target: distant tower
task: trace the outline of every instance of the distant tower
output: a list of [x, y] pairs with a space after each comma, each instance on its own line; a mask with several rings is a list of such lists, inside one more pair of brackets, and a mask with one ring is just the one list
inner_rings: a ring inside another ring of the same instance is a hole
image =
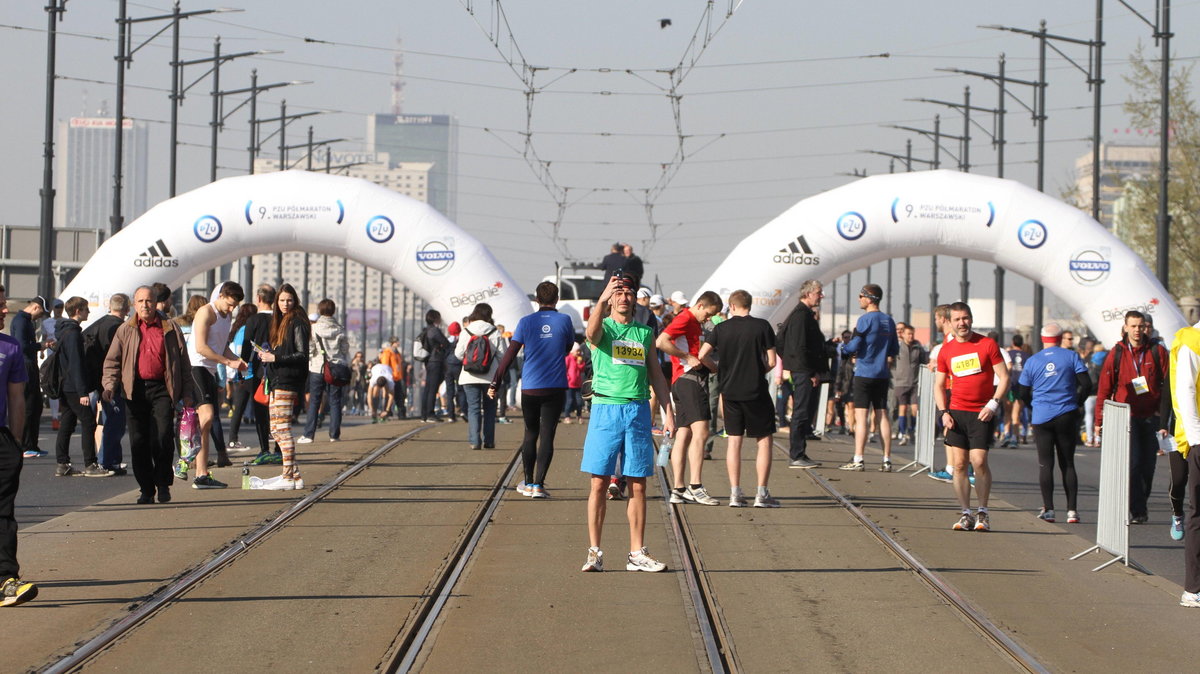
[[403, 102], [403, 91], [405, 84], [403, 80], [403, 74], [404, 58], [401, 46], [403, 41], [398, 37], [396, 41], [396, 50], [394, 56], [394, 76], [391, 85], [391, 114], [396, 115], [402, 114]]

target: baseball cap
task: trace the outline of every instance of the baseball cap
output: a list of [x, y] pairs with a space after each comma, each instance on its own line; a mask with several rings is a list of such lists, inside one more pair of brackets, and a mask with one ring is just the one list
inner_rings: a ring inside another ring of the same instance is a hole
[[650, 297], [649, 306], [662, 306], [664, 303], [664, 299], [662, 295], [655, 294]]
[[56, 298], [53, 302], [53, 306], [54, 308], [63, 307], [64, 305], [64, 301], [60, 299]]
[[47, 302], [45, 298], [41, 296], [36, 296], [30, 300], [31, 303], [35, 303], [39, 305], [44, 312], [47, 308]]
[[638, 299], [645, 298], [650, 298], [652, 295], [651, 291], [647, 288], [643, 287], [638, 290], [637, 295]]
[[675, 303], [684, 305], [688, 304], [688, 300], [682, 291], [677, 290], [672, 293], [670, 297], [670, 300]]

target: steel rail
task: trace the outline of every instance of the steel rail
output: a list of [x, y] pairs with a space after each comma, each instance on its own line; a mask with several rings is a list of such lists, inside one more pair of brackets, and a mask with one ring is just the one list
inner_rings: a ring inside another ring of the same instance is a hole
[[[996, 649], [1010, 658], [1021, 670], [1037, 674], [1048, 674], [1049, 670], [1030, 653], [994, 623], [978, 608], [891, 537], [846, 496], [834, 487], [821, 475], [813, 470], [806, 470], [807, 475], [832, 498], [847, 511], [882, 544], [917, 575], [932, 591], [952, 607], [982, 636], [989, 640]], [[782, 447], [775, 442], [776, 449], [782, 451]]]
[[683, 567], [684, 578], [688, 589], [687, 595], [696, 613], [697, 623], [710, 667], [714, 674], [737, 674], [742, 671], [734, 648], [731, 634], [715, 597], [715, 593], [704, 571], [696, 541], [689, 525], [680, 508], [673, 507], [669, 502], [670, 489], [667, 482], [665, 469], [659, 469], [657, 474], [675, 545]]
[[118, 640], [184, 593], [239, 557], [255, 545], [319, 501], [350, 478], [356, 475], [385, 454], [422, 431], [425, 427], [419, 427], [385, 443], [263, 525], [228, 546], [195, 569], [186, 572], [117, 622], [82, 645], [69, 655], [43, 670], [47, 674], [60, 674], [78, 668], [104, 649]]
[[426, 598], [417, 609], [416, 619], [412, 622], [413, 628], [399, 634], [382, 669], [389, 674], [411, 672], [443, 610], [477, 547], [482, 536], [492, 521], [492, 517], [520, 464], [521, 453], [519, 448], [513, 455], [508, 467], [493, 485], [484, 507], [477, 509], [475, 516], [467, 526], [466, 530], [442, 571], [435, 579], [429, 592], [425, 593]]

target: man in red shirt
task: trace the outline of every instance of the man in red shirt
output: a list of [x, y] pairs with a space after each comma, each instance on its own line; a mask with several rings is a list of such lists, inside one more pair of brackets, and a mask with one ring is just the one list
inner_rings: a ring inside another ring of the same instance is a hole
[[165, 503], [171, 501], [170, 486], [173, 480], [172, 463], [175, 442], [174, 405], [180, 401], [190, 407], [193, 399], [193, 386], [187, 350], [180, 332], [173, 323], [162, 319], [149, 286], [138, 287], [134, 297], [135, 316], [117, 328], [103, 365], [102, 396], [107, 403], [117, 396], [124, 396], [128, 402], [130, 450], [134, 474], [141, 492], [136, 504], [151, 504], [157, 491], [158, 502]]
[[[956, 530], [989, 531], [990, 525], [987, 508], [991, 483], [991, 476], [987, 458], [991, 443], [994, 421], [1002, 409], [1001, 402], [1009, 387], [1009, 373], [996, 341], [972, 331], [973, 318], [969, 304], [957, 302], [950, 305], [950, 328], [954, 337], [942, 345], [937, 357], [937, 367], [933, 390], [935, 403], [945, 429], [945, 445], [952, 458], [954, 488], [962, 509], [960, 518], [952, 528]], [[970, 510], [970, 486], [967, 469], [969, 462], [974, 468], [979, 506], [974, 518]], [[948, 402], [946, 386], [948, 376], [952, 383]]]
[[[672, 397], [675, 407], [676, 439], [671, 451], [673, 478], [670, 502], [679, 504], [689, 502], [707, 505], [719, 505], [718, 501], [704, 490], [701, 480], [704, 452], [711, 414], [708, 402], [708, 373], [717, 371], [715, 363], [708, 359], [703, 363], [698, 356], [702, 342], [702, 325], [722, 310], [723, 303], [720, 296], [710, 290], [701, 294], [693, 306], [683, 308], [657, 338], [656, 348], [671, 356], [672, 374], [671, 379]], [[689, 464], [691, 481], [685, 487], [684, 478], [685, 457]]]
[[1095, 419], [1095, 437], [1099, 437], [1103, 418], [1103, 402], [1109, 399], [1130, 405], [1129, 451], [1130, 455], [1129, 504], [1131, 523], [1140, 524], [1148, 521], [1148, 498], [1152, 489], [1158, 449], [1156, 434], [1161, 431], [1165, 433], [1165, 420], [1169, 417], [1170, 395], [1162, 395], [1168, 388], [1169, 353], [1160, 345], [1150, 341], [1150, 326], [1143, 314], [1137, 311], [1128, 311], [1124, 319], [1124, 339], [1109, 350], [1097, 380], [1097, 401]]

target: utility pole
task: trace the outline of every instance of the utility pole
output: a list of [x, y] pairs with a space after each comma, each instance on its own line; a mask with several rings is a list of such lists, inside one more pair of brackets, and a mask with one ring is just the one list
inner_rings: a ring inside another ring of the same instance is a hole
[[39, 238], [39, 261], [37, 293], [47, 299], [58, 295], [52, 267], [55, 254], [54, 209], [55, 192], [53, 180], [54, 138], [54, 118], [55, 96], [57, 24], [62, 18], [67, 0], [50, 0], [45, 9], [48, 21], [47, 38], [46, 102], [45, 107], [43, 166], [43, 184], [40, 191], [41, 207]]

